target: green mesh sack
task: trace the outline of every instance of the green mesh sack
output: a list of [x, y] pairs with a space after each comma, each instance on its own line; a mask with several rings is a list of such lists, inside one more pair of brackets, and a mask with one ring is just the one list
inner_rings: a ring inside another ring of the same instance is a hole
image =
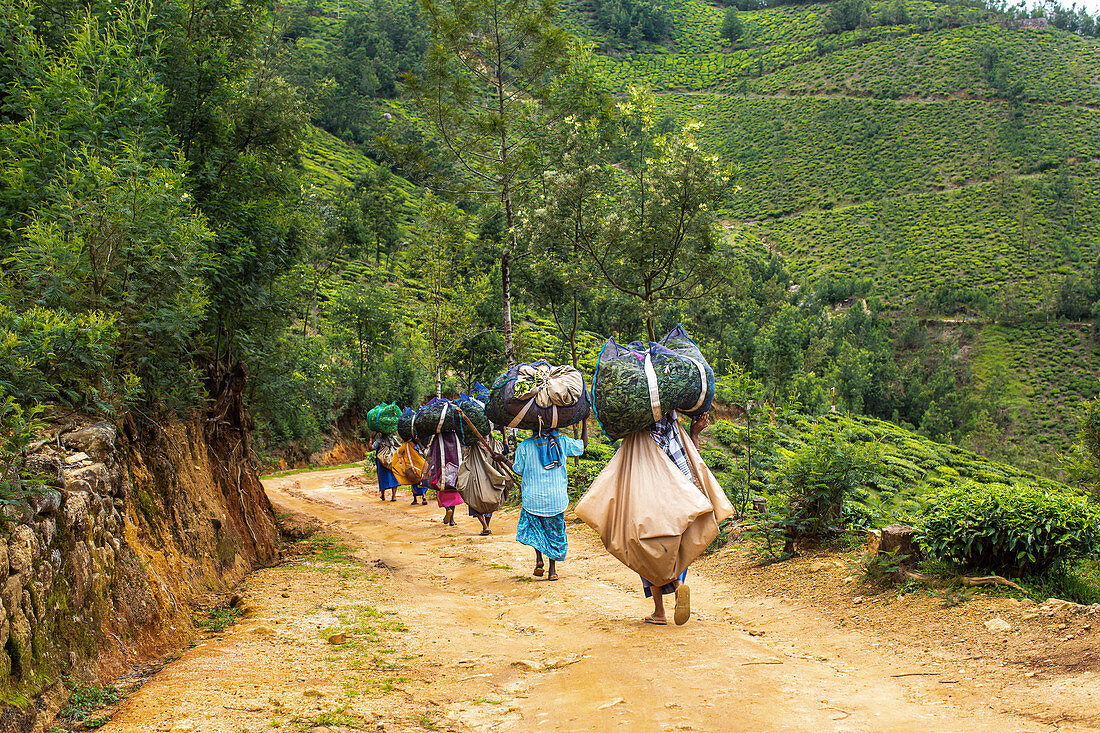
[[690, 416], [702, 414], [710, 410], [716, 390], [713, 371], [683, 327], [678, 326], [660, 342], [645, 345], [637, 341], [623, 347], [610, 338], [600, 352], [596, 372], [593, 377], [593, 405], [597, 418], [606, 434], [614, 441], [634, 432], [652, 427], [657, 420], [675, 410]]
[[367, 424], [368, 430], [375, 432], [391, 435], [397, 432], [398, 422], [402, 412], [400, 408], [394, 403], [383, 403], [368, 411], [367, 418]]

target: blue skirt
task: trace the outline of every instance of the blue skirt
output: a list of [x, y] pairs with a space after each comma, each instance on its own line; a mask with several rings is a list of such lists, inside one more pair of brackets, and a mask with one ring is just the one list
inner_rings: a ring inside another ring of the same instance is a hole
[[[653, 584], [644, 578], [642, 578], [643, 590], [646, 598], [652, 597], [652, 592]], [[667, 595], [675, 592], [674, 581], [661, 586], [660, 590], [662, 595]], [[676, 580], [682, 583], [686, 580], [687, 569], [685, 569]]]
[[568, 546], [564, 513], [549, 517], [532, 515], [522, 508], [517, 527], [517, 541], [532, 547], [545, 555], [550, 559], [557, 561], [563, 560], [566, 555]]
[[379, 487], [382, 491], [400, 486], [399, 482], [392, 470], [382, 464], [376, 458], [376, 473]]
[[427, 491], [429, 487], [423, 484], [416, 484], [411, 487], [413, 495], [417, 497], [425, 496]]

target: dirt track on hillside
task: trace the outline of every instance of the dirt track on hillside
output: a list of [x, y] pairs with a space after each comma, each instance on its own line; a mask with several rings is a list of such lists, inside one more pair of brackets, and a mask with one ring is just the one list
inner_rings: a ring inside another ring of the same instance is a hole
[[[1061, 682], [1038, 685], [991, 659], [976, 665], [940, 649], [934, 657], [874, 635], [836, 625], [809, 606], [760, 590], [752, 596], [730, 583], [721, 556], [697, 564], [689, 576], [695, 612], [687, 626], [656, 627], [640, 622], [649, 609], [634, 575], [606, 553], [593, 533], [579, 523], [570, 526], [570, 552], [557, 583], [531, 578], [532, 551], [514, 541], [515, 511], [493, 518], [494, 536], [479, 538], [477, 522], [460, 510], [458, 528], [443, 528], [438, 507], [410, 507], [406, 491], [399, 502], [380, 502], [371, 482], [356, 483], [357, 468], [310, 473], [264, 482], [275, 504], [315, 517], [354, 549], [355, 563], [294, 562], [257, 573], [248, 581], [245, 618], [238, 625], [188, 651], [129, 697], [104, 732], [313, 730], [596, 731], [1012, 731], [1098, 730], [1095, 707]], [[346, 644], [330, 645], [324, 637], [341, 629], [349, 635]]]

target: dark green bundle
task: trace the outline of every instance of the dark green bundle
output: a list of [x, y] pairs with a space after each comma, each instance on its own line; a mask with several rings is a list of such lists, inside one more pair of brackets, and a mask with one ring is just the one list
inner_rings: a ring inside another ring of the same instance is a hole
[[645, 365], [647, 354], [652, 364], [660, 407], [659, 414], [664, 417], [674, 410], [693, 416], [709, 411], [714, 397], [714, 373], [682, 326], [678, 326], [659, 343], [646, 346], [636, 341], [625, 348], [610, 338], [601, 351], [593, 381], [593, 405], [598, 419], [606, 434], [614, 441], [634, 432], [652, 427], [655, 421]]
[[484, 412], [484, 407], [472, 400], [465, 403], [439, 398], [434, 398], [416, 411], [413, 421], [413, 429], [418, 439], [424, 443], [432, 435], [438, 433], [456, 433], [461, 443], [469, 445], [477, 441], [476, 437], [462, 418], [463, 413], [469, 419], [483, 436], [488, 436], [490, 429], [490, 424]]
[[410, 408], [405, 408], [398, 419], [397, 432], [402, 441], [408, 441], [414, 439], [413, 428], [413, 423], [416, 412]]
[[[492, 426], [486, 414], [485, 406], [483, 402], [463, 394], [456, 403], [482, 438], [488, 438], [491, 434]], [[478, 442], [478, 437], [466, 422], [462, 420], [459, 432], [460, 441], [464, 444], [468, 445]]]
[[368, 430], [389, 435], [397, 432], [398, 424], [398, 420], [402, 412], [401, 408], [397, 407], [396, 403], [383, 403], [371, 409], [367, 415], [367, 426]]

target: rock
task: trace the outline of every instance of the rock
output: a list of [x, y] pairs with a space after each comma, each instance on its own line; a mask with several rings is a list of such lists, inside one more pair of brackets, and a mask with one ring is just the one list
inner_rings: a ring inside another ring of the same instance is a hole
[[993, 618], [988, 620], [983, 624], [988, 631], [993, 632], [1002, 632], [1009, 631], [1012, 627], [1008, 622], [1000, 618]]
[[258, 626], [251, 630], [253, 634], [264, 636], [274, 636], [275, 634], [274, 630], [269, 627], [265, 626]]
[[100, 422], [86, 428], [68, 433], [61, 437], [62, 445], [68, 448], [84, 452], [98, 461], [107, 462], [113, 458], [117, 436], [117, 432], [114, 426], [108, 422]]
[[340, 644], [344, 644], [347, 640], [346, 633], [344, 632], [334, 634], [330, 635], [327, 640], [329, 644], [339, 645]]
[[34, 474], [42, 478], [48, 486], [56, 488], [65, 488], [65, 478], [62, 468], [61, 460], [53, 456], [42, 454], [33, 454], [27, 457], [25, 467], [27, 473]]
[[866, 539], [866, 551], [870, 553], [876, 553], [878, 552], [881, 540], [881, 530], [875, 529], [867, 530]]
[[61, 504], [61, 493], [56, 490], [46, 490], [44, 491], [35, 491], [31, 492], [26, 495], [27, 500], [32, 510], [36, 515], [45, 516], [51, 516], [57, 512]]
[[538, 662], [527, 660], [516, 660], [511, 663], [511, 666], [528, 672], [538, 672], [543, 670], [543, 665]]
[[110, 493], [110, 479], [108, 471], [105, 465], [100, 462], [68, 472], [67, 479], [73, 483], [75, 489], [77, 484], [86, 484], [92, 492], [98, 495], [105, 495]]
[[1083, 606], [1066, 600], [1054, 598], [1049, 598], [1038, 608], [1046, 615], [1053, 615], [1065, 612], [1074, 611], [1084, 608]]
[[921, 558], [920, 550], [915, 541], [915, 528], [907, 525], [893, 524], [882, 529], [878, 552], [878, 556], [890, 555], [902, 564], [911, 565]]
[[230, 608], [238, 608], [242, 606], [243, 600], [242, 596], [238, 594], [232, 594], [229, 599], [228, 604]]
[[64, 498], [63, 509], [66, 527], [72, 534], [83, 536], [88, 527], [88, 503], [87, 496], [84, 492], [69, 491]]
[[64, 464], [71, 466], [89, 461], [90, 461], [90, 457], [85, 453], [80, 452], [67, 456], [64, 460]]
[[38, 547], [38, 542], [33, 530], [28, 525], [17, 525], [13, 530], [8, 541], [8, 558], [11, 574], [23, 576], [28, 575], [33, 569], [33, 565]]
[[41, 539], [41, 546], [48, 547], [52, 544], [56, 534], [56, 520], [52, 517], [47, 517], [38, 523], [38, 534]]
[[290, 598], [290, 593], [285, 591], [280, 594], [282, 598]]
[[824, 570], [828, 567], [827, 563], [820, 561], [815, 561], [809, 565], [809, 570], [815, 573], [820, 572]]
[[1037, 618], [1041, 615], [1040, 611], [1034, 608], [1024, 609], [1021, 613], [1021, 619], [1026, 620]]
[[863, 598], [861, 596], [857, 596], [852, 599], [852, 603], [855, 605], [859, 605], [863, 602]]

